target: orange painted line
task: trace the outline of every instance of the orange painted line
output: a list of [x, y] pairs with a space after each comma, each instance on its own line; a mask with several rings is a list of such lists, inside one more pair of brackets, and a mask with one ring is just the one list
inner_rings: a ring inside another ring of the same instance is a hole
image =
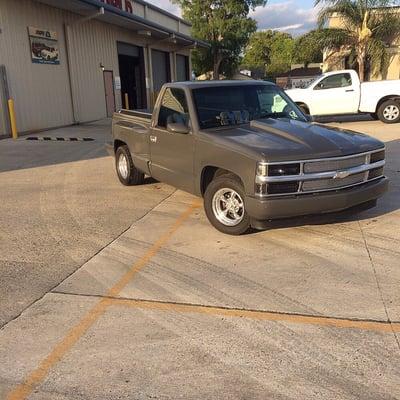
[[[27, 377], [25, 381], [10, 392], [6, 398], [8, 400], [20, 400], [24, 399], [31, 394], [34, 389], [43, 382], [52, 367], [60, 361], [65, 355], [93, 325], [104, 313], [109, 305], [112, 304], [112, 300], [108, 298], [103, 298], [81, 319], [53, 349], [48, 355], [31, 374]], [[117, 296], [125, 287], [130, 281], [158, 252], [187, 219], [195, 209], [199, 207], [200, 203], [196, 202], [189, 207], [179, 217], [166, 233], [161, 236], [147, 251], [140, 259], [136, 261], [126, 274], [108, 291], [106, 296]]]
[[380, 322], [376, 321], [344, 319], [331, 317], [304, 315], [252, 310], [226, 308], [218, 307], [175, 303], [125, 299], [109, 299], [110, 305], [152, 310], [186, 313], [194, 313], [218, 316], [242, 318], [246, 318], [256, 320], [284, 322], [309, 325], [326, 326], [337, 328], [353, 329], [392, 333], [393, 332], [400, 332], [400, 323]]

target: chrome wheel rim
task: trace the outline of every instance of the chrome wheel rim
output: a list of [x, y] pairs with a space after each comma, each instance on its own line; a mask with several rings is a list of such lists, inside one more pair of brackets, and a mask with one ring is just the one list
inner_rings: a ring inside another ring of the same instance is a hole
[[125, 154], [121, 153], [118, 159], [118, 170], [120, 175], [123, 179], [127, 179], [128, 175], [128, 162], [126, 157]]
[[392, 105], [390, 105], [386, 107], [383, 112], [383, 115], [386, 120], [392, 121], [400, 117], [400, 106]]
[[221, 223], [226, 226], [237, 226], [243, 220], [245, 211], [243, 199], [241, 197], [235, 190], [228, 188], [224, 188], [219, 190], [214, 194], [212, 202], [212, 209], [215, 216], [217, 220]]

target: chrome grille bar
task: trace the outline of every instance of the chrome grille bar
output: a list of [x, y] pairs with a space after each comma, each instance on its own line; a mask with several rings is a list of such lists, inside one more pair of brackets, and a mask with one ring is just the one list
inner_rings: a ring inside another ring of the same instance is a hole
[[[383, 177], [383, 168], [385, 164], [385, 147], [372, 151], [339, 157], [335, 157], [294, 161], [274, 162], [268, 162], [260, 163], [267, 166], [267, 175], [256, 175], [256, 195], [262, 197], [271, 197], [292, 195], [298, 195], [338, 190], [360, 185]], [[293, 175], [284, 175], [285, 171], [293, 171], [292, 165], [296, 165], [300, 173]], [[276, 175], [276, 172], [282, 170], [281, 175]], [[276, 166], [271, 169], [270, 166]]]
[[385, 165], [385, 161], [383, 160], [372, 164], [364, 164], [356, 167], [334, 171], [323, 172], [315, 173], [311, 173], [307, 174], [305, 173], [297, 175], [275, 176], [257, 176], [256, 183], [262, 184], [267, 183], [274, 183], [296, 181], [305, 181], [321, 179], [333, 179], [340, 178], [340, 173], [346, 174], [346, 176], [343, 175], [343, 177], [368, 171], [372, 169], [383, 167]]

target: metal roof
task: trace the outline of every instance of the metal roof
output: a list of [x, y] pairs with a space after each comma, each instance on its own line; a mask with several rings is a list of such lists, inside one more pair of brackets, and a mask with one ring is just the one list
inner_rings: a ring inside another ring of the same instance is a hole
[[[177, 41], [177, 43], [184, 45], [196, 45], [200, 47], [209, 47], [208, 43], [168, 28], [144, 18], [130, 13], [98, 0], [35, 0], [53, 7], [63, 9], [86, 17], [98, 11], [102, 8], [104, 9], [104, 14], [96, 16], [95, 19], [115, 25], [120, 26], [133, 31], [144, 30], [148, 30], [152, 33], [152, 37], [160, 39], [165, 39], [169, 37]], [[155, 6], [141, 0], [134, 0], [139, 3], [147, 6], [165, 15], [189, 26], [187, 22]]]

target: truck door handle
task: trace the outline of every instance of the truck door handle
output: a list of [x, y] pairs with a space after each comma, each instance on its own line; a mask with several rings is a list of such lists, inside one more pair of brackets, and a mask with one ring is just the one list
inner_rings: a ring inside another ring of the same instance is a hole
[[150, 141], [154, 143], [158, 142], [157, 141], [157, 136], [151, 135], [150, 136]]
[[345, 91], [347, 92], [354, 92], [354, 89], [349, 89], [347, 90]]

